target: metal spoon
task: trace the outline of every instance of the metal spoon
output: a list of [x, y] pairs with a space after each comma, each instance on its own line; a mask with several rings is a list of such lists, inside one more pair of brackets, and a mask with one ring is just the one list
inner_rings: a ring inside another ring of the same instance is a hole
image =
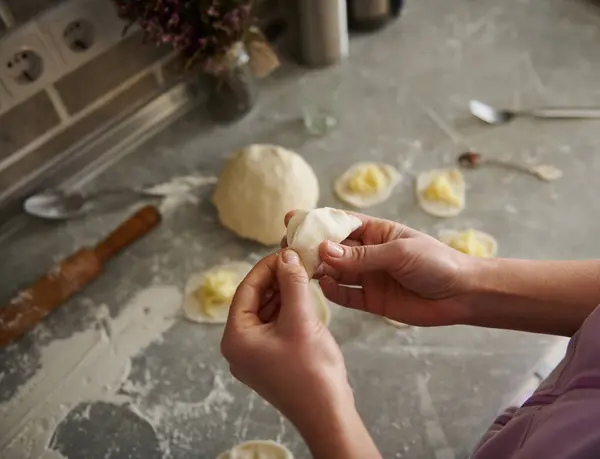
[[484, 158], [481, 154], [473, 152], [465, 152], [458, 157], [458, 163], [463, 167], [473, 169], [488, 165], [495, 166], [534, 176], [542, 181], [549, 182], [559, 179], [564, 174], [561, 170], [551, 165], [526, 166], [512, 162], [500, 160], [495, 158]]
[[470, 112], [476, 117], [489, 124], [497, 125], [506, 123], [517, 117], [530, 117], [544, 119], [600, 119], [600, 108], [591, 107], [585, 108], [549, 107], [515, 111], [511, 110], [495, 108], [483, 102], [472, 99], [469, 103]]
[[147, 186], [124, 188], [106, 189], [93, 193], [85, 194], [78, 190], [66, 191], [57, 189], [45, 191], [39, 194], [29, 197], [24, 203], [24, 210], [29, 214], [40, 218], [60, 220], [78, 217], [100, 208], [105, 209], [112, 207], [117, 208], [142, 198], [161, 198], [176, 194], [183, 194], [188, 193], [200, 186], [215, 183], [216, 177], [186, 176], [182, 177], [176, 177], [169, 182]]

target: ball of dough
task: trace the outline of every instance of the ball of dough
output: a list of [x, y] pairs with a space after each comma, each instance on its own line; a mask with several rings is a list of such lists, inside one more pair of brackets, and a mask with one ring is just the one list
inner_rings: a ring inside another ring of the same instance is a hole
[[299, 155], [282, 147], [271, 145], [250, 145], [232, 156], [227, 162], [220, 176], [213, 199], [222, 224], [243, 238], [255, 240], [265, 245], [277, 245], [285, 232], [284, 215], [292, 209], [312, 209], [316, 207], [319, 197], [319, 187], [317, 178], [311, 166]]

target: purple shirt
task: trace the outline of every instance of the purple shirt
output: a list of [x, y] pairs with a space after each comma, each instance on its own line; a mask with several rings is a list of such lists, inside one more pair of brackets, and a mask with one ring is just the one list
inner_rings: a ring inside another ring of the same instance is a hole
[[497, 418], [476, 449], [472, 459], [600, 459], [600, 306], [587, 319], [571, 340], [564, 359], [526, 402], [518, 409], [509, 410]]

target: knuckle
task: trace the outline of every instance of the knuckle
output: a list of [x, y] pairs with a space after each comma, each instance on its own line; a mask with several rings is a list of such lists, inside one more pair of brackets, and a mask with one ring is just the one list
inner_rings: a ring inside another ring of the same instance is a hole
[[353, 248], [352, 248], [350, 252], [351, 258], [355, 261], [360, 263], [361, 262], [365, 260], [367, 256], [367, 247], [365, 246], [357, 246]]

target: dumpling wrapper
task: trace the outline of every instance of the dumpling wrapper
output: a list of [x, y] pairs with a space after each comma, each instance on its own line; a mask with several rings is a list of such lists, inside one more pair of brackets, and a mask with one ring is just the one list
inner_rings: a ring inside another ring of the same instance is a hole
[[327, 239], [338, 244], [345, 239], [362, 224], [361, 220], [341, 210], [325, 207], [308, 211], [298, 210], [289, 222], [286, 236], [288, 247], [298, 253], [310, 279], [320, 263], [319, 250], [319, 244]]
[[270, 440], [251, 440], [235, 446], [230, 450], [222, 453], [216, 459], [294, 459], [293, 455], [285, 446]]
[[489, 234], [481, 231], [470, 229], [461, 231], [449, 229], [439, 230], [438, 239], [445, 244], [450, 246], [450, 245], [455, 237], [468, 231], [472, 231], [474, 234], [477, 241], [483, 245], [487, 253], [485, 258], [492, 258], [496, 256], [498, 248], [498, 244], [495, 238]]
[[198, 288], [202, 287], [207, 275], [218, 271], [233, 271], [236, 275], [236, 283], [238, 286], [253, 266], [246, 262], [232, 262], [213, 267], [201, 273], [193, 275], [189, 278], [186, 284], [183, 308], [184, 315], [188, 320], [199, 323], [204, 323], [221, 324], [226, 322], [229, 312], [230, 300], [210, 307], [210, 314], [207, 313], [205, 305], [201, 303], [195, 294]]
[[[458, 215], [464, 210], [465, 206], [466, 185], [462, 173], [457, 169], [435, 169], [421, 173], [417, 176], [416, 183], [416, 192], [418, 204], [423, 210], [431, 215], [448, 218]], [[424, 192], [436, 177], [442, 174], [454, 174], [457, 179], [451, 183], [454, 192], [458, 197], [459, 201], [459, 205], [455, 206], [443, 201], [428, 199], [423, 194]]]
[[331, 318], [331, 312], [329, 302], [323, 293], [320, 287], [318, 282], [314, 280], [310, 282], [310, 286], [311, 292], [313, 296], [314, 305], [318, 316], [321, 321], [325, 326], [329, 326]]
[[[394, 188], [401, 181], [401, 174], [397, 169], [390, 165], [383, 163], [360, 162], [352, 166], [337, 179], [334, 185], [334, 192], [339, 199], [357, 208], [366, 208], [384, 202], [390, 197]], [[388, 179], [387, 184], [379, 190], [372, 194], [362, 194], [354, 192], [348, 189], [348, 181], [358, 172], [362, 169], [373, 166], [378, 167]]]

